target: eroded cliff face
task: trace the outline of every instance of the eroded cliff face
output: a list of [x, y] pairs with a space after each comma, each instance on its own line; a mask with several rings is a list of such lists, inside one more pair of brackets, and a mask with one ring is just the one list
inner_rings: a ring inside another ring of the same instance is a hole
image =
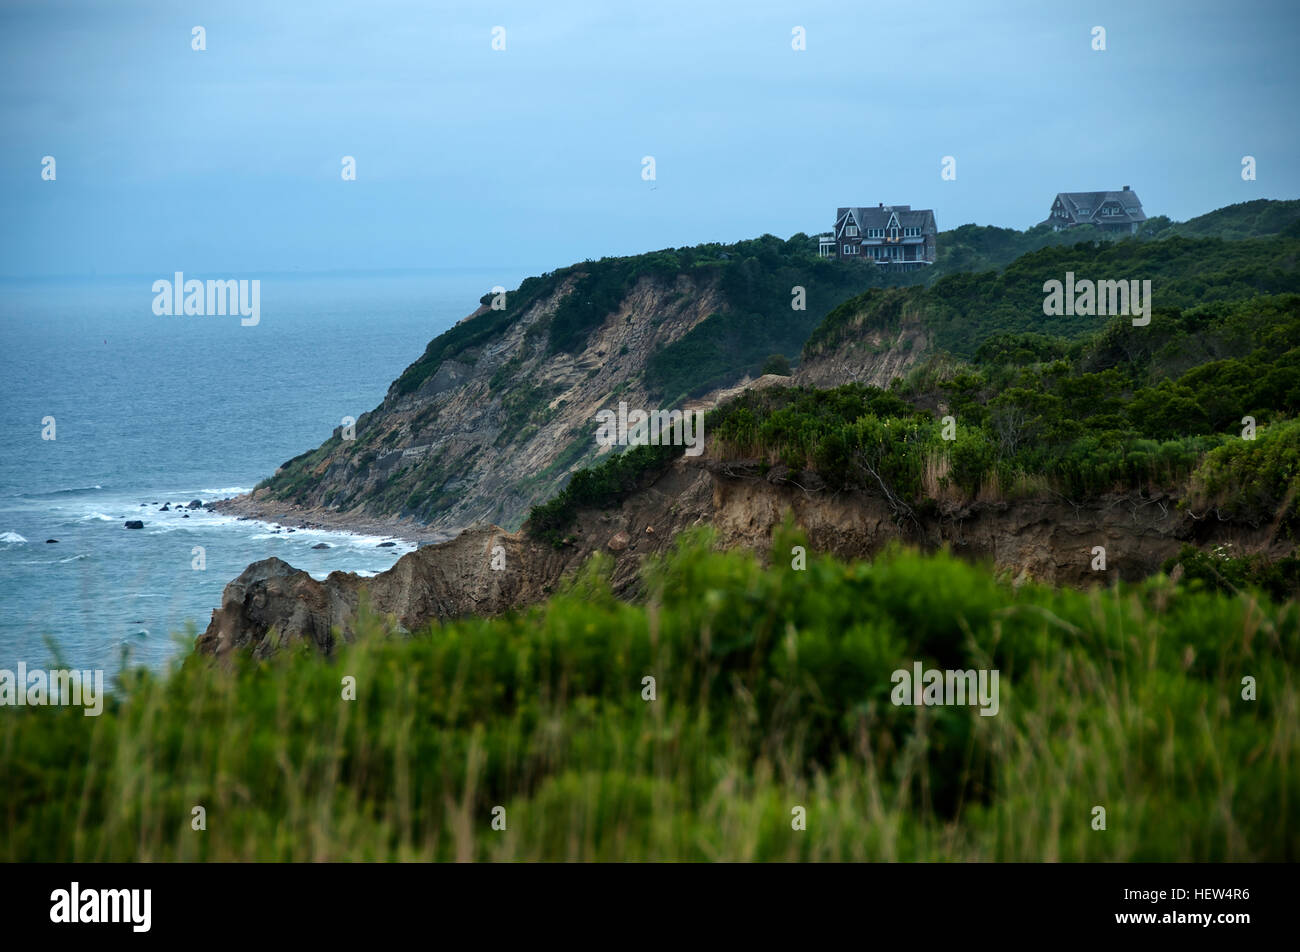
[[[532, 505], [551, 498], [570, 474], [609, 450], [596, 444], [596, 411], [625, 399], [630, 407], [652, 407], [641, 377], [649, 357], [682, 336], [722, 305], [715, 278], [680, 275], [673, 281], [645, 276], [637, 281], [577, 354], [549, 353], [545, 323], [562, 299], [573, 292], [574, 277], [531, 305], [501, 332], [446, 359], [412, 392], [403, 394], [396, 381], [379, 407], [358, 417], [353, 441], [336, 438], [308, 457], [312, 465], [288, 485], [282, 480], [249, 496], [217, 504], [216, 508], [256, 517], [292, 509], [301, 517], [339, 525], [341, 516], [373, 522], [405, 518], [429, 529], [454, 531], [477, 524], [519, 525]], [[465, 320], [482, 321], [491, 311], [485, 305]]]
[[931, 339], [919, 315], [905, 313], [898, 323], [887, 328], [854, 328], [854, 332], [828, 346], [812, 349], [806, 353], [795, 375], [796, 384], [825, 389], [856, 382], [887, 389], [895, 377], [905, 377], [908, 371], [926, 355], [931, 345]]
[[[352, 639], [361, 591], [366, 590], [372, 609], [408, 632], [440, 619], [498, 613], [541, 601], [598, 550], [611, 554], [612, 585], [621, 596], [636, 597], [643, 560], [664, 551], [681, 531], [700, 525], [712, 526], [719, 546], [747, 548], [772, 558], [790, 559], [790, 553], [770, 553], [773, 529], [790, 513], [807, 535], [810, 553], [828, 552], [844, 558], [868, 558], [897, 540], [931, 550], [945, 546], [961, 557], [992, 564], [1013, 581], [1038, 580], [1058, 584], [1087, 585], [1142, 578], [1154, 572], [1187, 541], [1203, 545], [1230, 541], [1238, 553], [1264, 552], [1274, 559], [1291, 551], [1290, 543], [1274, 538], [1268, 526], [1256, 529], [1212, 520], [1198, 520], [1178, 508], [1173, 498], [1121, 494], [1075, 504], [1057, 499], [973, 504], [900, 524], [883, 498], [862, 492], [830, 492], [802, 475], [798, 487], [779, 466], [761, 474], [756, 462], [711, 460], [680, 458], [652, 484], [615, 509], [582, 511], [573, 530], [574, 544], [561, 549], [494, 527], [473, 529], [444, 544], [426, 546], [403, 557], [391, 570], [369, 579], [337, 572], [320, 582], [274, 558], [254, 564], [226, 588], [222, 604], [196, 646], [200, 652], [217, 655], [245, 647], [262, 657], [287, 641], [306, 639], [328, 653], [338, 638]], [[1106, 571], [1093, 570], [1095, 545], [1106, 548]]]

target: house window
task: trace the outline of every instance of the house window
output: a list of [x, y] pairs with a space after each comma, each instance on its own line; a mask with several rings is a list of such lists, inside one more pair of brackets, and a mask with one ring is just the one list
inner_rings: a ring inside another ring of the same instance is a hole
[[859, 230], [856, 225], [851, 224], [846, 227], [846, 237], [858, 237]]
[[843, 244], [843, 255], [850, 255], [857, 254], [858, 250], [857, 246], [850, 244]]

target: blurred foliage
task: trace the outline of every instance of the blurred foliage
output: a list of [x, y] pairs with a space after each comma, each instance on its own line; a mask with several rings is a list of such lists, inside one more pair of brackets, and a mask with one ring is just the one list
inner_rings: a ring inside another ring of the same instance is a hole
[[[227, 667], [194, 656], [168, 675], [129, 670], [98, 719], [73, 708], [8, 708], [0, 726], [0, 861], [750, 860], [1293, 861], [1300, 859], [1300, 694], [1300, 610], [1244, 596], [1185, 590], [1163, 580], [1088, 592], [1000, 584], [985, 570], [948, 556], [891, 551], [872, 562], [848, 564], [811, 553], [804, 571], [791, 568], [790, 552], [807, 541], [782, 528], [766, 569], [753, 554], [712, 552], [707, 536], [691, 535], [645, 570], [645, 603], [622, 603], [608, 589], [609, 559], [595, 559], [566, 592], [509, 617], [449, 622], [409, 636], [392, 635], [384, 620], [364, 615], [358, 639], [328, 658], [292, 645], [264, 664], [237, 658]], [[982, 717], [973, 706], [916, 707], [891, 704], [892, 671], [924, 667], [999, 671], [999, 713]], [[1104, 835], [1090, 827], [1098, 803], [1109, 811]], [[1257, 700], [1242, 699], [1242, 675], [1256, 679]], [[206, 831], [191, 829], [193, 807], [206, 808]], [[342, 678], [355, 677], [356, 700], [342, 700]], [[795, 807], [806, 809], [807, 830], [791, 829]], [[505, 808], [506, 829], [491, 828], [497, 806]], [[647, 677], [655, 678], [655, 700], [645, 699]]]

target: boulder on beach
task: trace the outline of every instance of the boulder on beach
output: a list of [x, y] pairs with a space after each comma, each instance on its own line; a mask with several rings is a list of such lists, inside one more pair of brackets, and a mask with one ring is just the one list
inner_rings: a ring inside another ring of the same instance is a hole
[[125, 528], [130, 529], [143, 529], [144, 525], [143, 521], [137, 520], [129, 520], [125, 522]]

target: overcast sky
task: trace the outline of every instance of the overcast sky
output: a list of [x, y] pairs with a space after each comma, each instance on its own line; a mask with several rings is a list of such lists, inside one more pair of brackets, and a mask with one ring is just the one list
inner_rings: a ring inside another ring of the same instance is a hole
[[[837, 205], [885, 202], [933, 208], [941, 230], [969, 222], [1024, 228], [1044, 219], [1056, 191], [1134, 187], [1148, 212], [1184, 219], [1239, 200], [1300, 197], [1297, 120], [1299, 3], [1293, 0], [1067, 2], [679, 0], [527, 0], [523, 2], [175, 2], [7, 0], [0, 6], [0, 203], [4, 211], [2, 275], [191, 273], [196, 276], [282, 271], [499, 266], [536, 271], [604, 255], [829, 228]], [[1256, 157], [1258, 181], [1241, 180], [1242, 156]], [[956, 158], [956, 181], [940, 178], [943, 156]], [[341, 180], [343, 156], [355, 157], [356, 181]], [[1093, 51], [1093, 26], [1105, 27], [1106, 51]], [[191, 49], [195, 25], [206, 30], [206, 51]], [[46, 155], [56, 158], [55, 181], [40, 177]], [[643, 156], [654, 156], [656, 180], [642, 179]], [[806, 30], [806, 50], [791, 49], [794, 27]], [[491, 48], [497, 26], [504, 27], [505, 50]]]

